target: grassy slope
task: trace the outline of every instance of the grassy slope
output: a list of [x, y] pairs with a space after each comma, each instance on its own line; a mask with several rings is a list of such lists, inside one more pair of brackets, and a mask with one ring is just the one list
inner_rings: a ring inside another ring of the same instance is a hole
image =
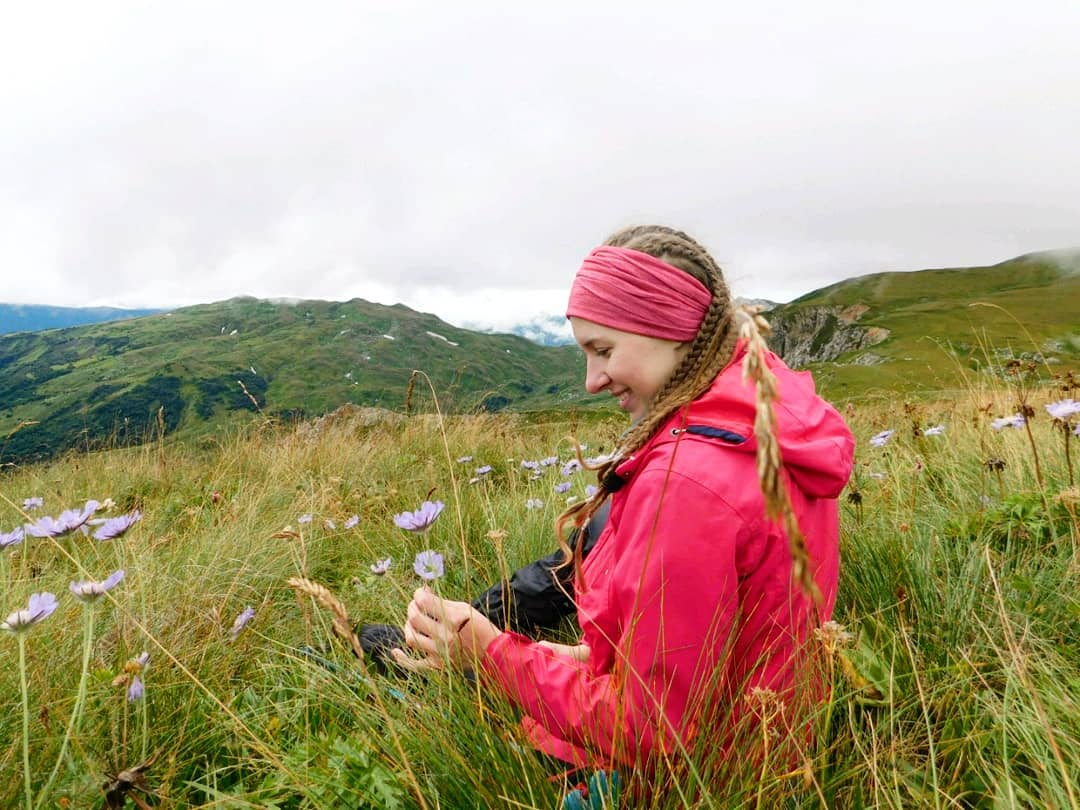
[[[1050, 371], [1080, 367], [1080, 275], [1039, 253], [990, 267], [926, 270], [907, 273], [881, 273], [848, 280], [805, 296], [777, 310], [779, 314], [791, 307], [868, 305], [869, 309], [858, 319], [861, 326], [878, 326], [890, 330], [889, 338], [867, 350], [886, 359], [882, 364], [861, 367], [850, 362], [861, 350], [834, 362], [812, 366], [822, 388], [835, 399], [856, 399], [875, 395], [892, 396], [898, 391], [927, 394], [964, 385], [964, 376], [986, 366], [994, 350], [1010, 350], [1014, 354], [1041, 352], [1055, 355], [1062, 363]], [[1056, 341], [1060, 349], [1047, 352], [1048, 341]]]
[[[522, 410], [557, 407], [580, 399], [581, 359], [572, 347], [545, 348], [513, 335], [487, 335], [459, 329], [402, 306], [387, 307], [358, 300], [343, 303], [312, 301], [291, 305], [246, 299], [236, 299], [128, 321], [0, 338], [0, 356], [5, 378], [0, 383], [0, 435], [6, 435], [26, 421], [39, 422], [11, 438], [6, 450], [15, 457], [67, 446], [84, 431], [93, 439], [143, 433], [161, 405], [165, 408], [166, 427], [193, 435], [214, 431], [255, 406], [240, 386], [241, 381], [265, 413], [319, 415], [347, 402], [402, 410], [412, 369], [427, 372], [443, 409], [458, 410], [509, 407]], [[413, 406], [430, 410], [433, 400], [425, 380], [415, 389]]]
[[[235, 299], [127, 321], [0, 337], [0, 438], [0, 461], [44, 457], [66, 447], [141, 440], [162, 405], [167, 429], [191, 436], [216, 434], [256, 407], [240, 387], [240, 381], [267, 415], [319, 415], [347, 402], [402, 410], [411, 370], [419, 368], [429, 375], [443, 410], [468, 411], [481, 406], [519, 410], [556, 409], [592, 401], [581, 392], [582, 361], [575, 347], [544, 348], [513, 335], [491, 335], [457, 329], [428, 314], [356, 300], [344, 303], [307, 301], [291, 305], [251, 299]], [[996, 350], [1018, 354], [1056, 347], [1052, 353], [1060, 363], [1047, 371], [1080, 367], [1080, 274], [1039, 253], [990, 267], [879, 274], [843, 281], [777, 309], [777, 317], [797, 307], [867, 305], [859, 324], [890, 329], [890, 338], [868, 350], [887, 361], [873, 366], [852, 364], [853, 355], [813, 366], [821, 390], [837, 401], [927, 395], [961, 386], [988, 366]], [[426, 411], [434, 406], [425, 380], [414, 389], [413, 406]]]
[[[44, 589], [60, 595], [59, 610], [27, 635], [32, 784], [39, 795], [56, 760], [78, 689], [85, 609], [66, 591], [70, 579], [102, 578], [121, 566], [128, 575], [98, 609], [81, 727], [44, 807], [66, 798], [73, 807], [98, 806], [106, 775], [155, 755], [147, 777], [161, 807], [387, 807], [395, 796], [403, 807], [557, 807], [560, 795], [520, 735], [513, 713], [460, 677], [368, 679], [350, 655], [332, 641], [327, 613], [286, 586], [287, 578], [304, 574], [332, 588], [355, 619], [398, 622], [417, 580], [409, 563], [421, 548], [446, 553], [446, 575], [437, 585], [447, 596], [470, 597], [496, 577], [552, 548], [552, 521], [563, 503], [554, 494], [556, 467], [535, 482], [513, 459], [571, 455], [564, 436], [572, 432], [601, 452], [624, 425], [623, 420], [541, 422], [500, 414], [449, 420], [444, 432], [432, 417], [418, 417], [387, 430], [341, 419], [319, 432], [252, 421], [217, 447], [176, 442], [91, 454], [2, 472], [0, 531], [21, 523], [20, 499], [43, 495], [48, 515], [95, 497], [114, 497], [120, 511], [139, 506], [146, 517], [122, 539], [101, 543], [77, 535], [55, 542], [34, 539], [0, 552], [1, 617]], [[898, 410], [890, 404], [854, 407], [848, 414], [859, 443], [857, 473], [842, 505], [842, 573], [835, 615], [856, 637], [828, 660], [835, 691], [816, 719], [818, 745], [796, 772], [780, 761], [765, 765], [754, 747], [728, 757], [711, 746], [693, 756], [698, 771], [660, 789], [649, 807], [1075, 807], [1080, 791], [1080, 663], [1077, 499], [1069, 493], [1061, 433], [1051, 428], [1039, 399], [1033, 429], [1046, 481], [1044, 508], [1025, 431], [992, 432], [980, 407], [989, 400], [1007, 409], [1011, 391], [986, 387], [956, 399]], [[21, 702], [15, 638], [0, 633], [0, 792], [0, 807], [21, 805]], [[393, 526], [392, 514], [415, 506], [430, 493], [448, 507], [427, 535], [408, 534]], [[143, 702], [129, 704], [115, 678], [142, 649], [152, 653]], [[246, 605], [257, 610], [253, 624], [232, 644], [228, 628]], [[913, 437], [909, 425], [947, 424], [944, 437]], [[870, 448], [865, 439], [885, 427], [898, 430], [886, 447]], [[395, 561], [386, 577], [369, 574], [370, 563], [389, 554]], [[302, 643], [321, 650], [332, 672], [298, 653]], [[493, 464], [492, 475], [470, 486], [472, 466]], [[581, 496], [589, 475], [572, 475], [572, 493]], [[986, 471], [988, 454], [1004, 460], [1000, 474]], [[528, 497], [546, 501], [542, 510], [524, 509]], [[355, 530], [342, 527], [352, 513], [361, 517]]]

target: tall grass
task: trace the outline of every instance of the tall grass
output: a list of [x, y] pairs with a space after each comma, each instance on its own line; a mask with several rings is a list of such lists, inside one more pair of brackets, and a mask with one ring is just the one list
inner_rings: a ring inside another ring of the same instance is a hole
[[[16, 610], [32, 592], [56, 592], [61, 608], [25, 635], [29, 684], [32, 799], [37, 806], [97, 807], [106, 781], [159, 807], [560, 807], [563, 791], [521, 739], [513, 711], [461, 675], [383, 676], [356, 659], [331, 633], [332, 616], [287, 581], [302, 576], [330, 588], [355, 621], [398, 623], [419, 580], [411, 569], [415, 553], [431, 547], [446, 556], [440, 592], [465, 600], [517, 567], [554, 548], [551, 524], [569, 496], [582, 497], [589, 474], [572, 473], [570, 493], [556, 494], [558, 465], [532, 481], [520, 460], [573, 455], [572, 434], [595, 454], [610, 448], [623, 424], [597, 417], [415, 417], [374, 421], [353, 416], [291, 427], [260, 420], [211, 441], [153, 444], [67, 458], [48, 465], [6, 469], [0, 483], [0, 532], [34, 519], [19, 508], [24, 497], [41, 496], [50, 515], [93, 498], [114, 500], [113, 514], [139, 508], [145, 518], [118, 540], [99, 542], [76, 533], [57, 540], [27, 539], [0, 552], [1, 614]], [[1043, 487], [1037, 481], [1025, 430], [991, 431], [989, 420], [1010, 410], [1012, 391], [987, 388], [931, 404], [862, 406], [846, 414], [860, 440], [857, 471], [844, 500], [841, 586], [835, 617], [854, 637], [838, 634], [823, 650], [834, 683], [831, 698], [816, 713], [813, 746], [801, 739], [801, 763], [726, 756], [704, 745], [679, 755], [646, 804], [657, 807], [1079, 807], [1080, 795], [1080, 530], [1060, 435], [1041, 412], [1030, 423], [1040, 453]], [[0, 741], [0, 807], [25, 803], [20, 691], [15, 639], [0, 635]], [[80, 685], [85, 608], [67, 593], [69, 580], [102, 578], [121, 567], [127, 576], [96, 609], [89, 676], [76, 733], [58, 761]], [[447, 507], [428, 534], [406, 534], [391, 519], [427, 498], [445, 500]], [[128, 702], [124, 665], [145, 650], [150, 654], [142, 700]], [[232, 621], [249, 605], [256, 617], [231, 641]], [[886, 428], [897, 431], [884, 447], [869, 447], [866, 438]], [[369, 566], [387, 555], [394, 561], [380, 577]], [[945, 434], [928, 437], [921, 430], [942, 422]], [[48, 775], [60, 762], [57, 777], [44, 796]], [[539, 498], [545, 506], [527, 511], [525, 501]], [[1038, 410], [1049, 391], [1030, 397]]]

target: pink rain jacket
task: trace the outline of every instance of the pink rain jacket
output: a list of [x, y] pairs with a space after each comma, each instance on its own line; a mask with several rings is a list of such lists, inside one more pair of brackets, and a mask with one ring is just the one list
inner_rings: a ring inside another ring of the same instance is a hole
[[[587, 662], [575, 662], [515, 633], [503, 632], [487, 647], [482, 669], [524, 712], [524, 730], [538, 749], [575, 765], [655, 764], [660, 751], [673, 752], [701, 733], [702, 710], [721, 700], [732, 703], [726, 716], [733, 722], [745, 713], [745, 697], [753, 687], [771, 688], [786, 699], [795, 690], [797, 653], [812, 624], [813, 605], [793, 581], [787, 535], [766, 517], [756, 469], [754, 383], [742, 381], [742, 343], [733, 359], [707, 391], [615, 470], [625, 482], [613, 495], [609, 521], [584, 564], [577, 600], [583, 642], [591, 647]], [[790, 370], [771, 352], [766, 360], [778, 380], [780, 401], [776, 405], [781, 449], [790, 495], [814, 565], [814, 576], [824, 598], [822, 621], [829, 619], [835, 599], [838, 571], [838, 497], [852, 469], [854, 437], [836, 410], [816, 394], [810, 374]], [[720, 746], [728, 740], [727, 731], [709, 728]]]

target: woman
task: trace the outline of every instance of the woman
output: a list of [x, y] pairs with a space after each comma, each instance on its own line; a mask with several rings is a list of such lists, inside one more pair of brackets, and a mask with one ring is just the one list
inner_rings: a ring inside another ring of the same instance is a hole
[[[720, 746], [729, 744], [741, 720], [754, 721], [749, 696], [774, 695], [778, 704], [793, 705], [800, 691], [803, 644], [812, 629], [831, 616], [838, 574], [838, 496], [850, 475], [854, 440], [839, 414], [815, 393], [809, 373], [792, 371], [762, 346], [753, 318], [742, 318], [750, 340], [740, 340], [737, 314], [719, 267], [702, 246], [682, 232], [658, 225], [621, 230], [586, 258], [573, 283], [566, 314], [587, 360], [586, 389], [613, 395], [632, 420], [614, 457], [600, 468], [598, 493], [561, 516], [560, 525], [580, 526], [610, 498], [610, 514], [586, 561], [572, 554], [581, 643], [573, 647], [548, 644], [500, 629], [469, 604], [441, 599], [425, 588], [417, 591], [409, 608], [404, 638], [411, 650], [478, 672], [482, 683], [499, 690], [523, 712], [526, 734], [539, 750], [575, 767], [651, 767], [692, 744], [707, 728]], [[749, 344], [756, 371], [756, 386], [742, 379]], [[406, 666], [410, 659], [399, 649], [394, 657]]]

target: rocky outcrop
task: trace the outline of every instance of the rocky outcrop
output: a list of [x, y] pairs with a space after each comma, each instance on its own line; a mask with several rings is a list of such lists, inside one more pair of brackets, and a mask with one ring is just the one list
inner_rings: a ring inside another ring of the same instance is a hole
[[[869, 309], [864, 304], [845, 307], [778, 307], [767, 316], [773, 330], [768, 339], [769, 346], [791, 367], [802, 367], [815, 362], [832, 361], [849, 352], [857, 351], [879, 343], [889, 337], [889, 330], [878, 327], [866, 327], [858, 325], [857, 321]], [[862, 363], [882, 361], [876, 355], [864, 354]]]

